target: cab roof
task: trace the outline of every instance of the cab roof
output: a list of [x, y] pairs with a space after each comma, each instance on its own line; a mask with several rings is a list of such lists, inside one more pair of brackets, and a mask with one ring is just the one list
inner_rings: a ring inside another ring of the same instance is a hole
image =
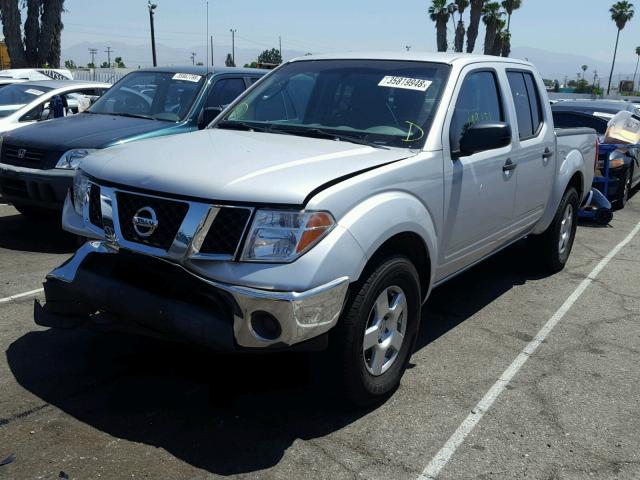
[[196, 66], [189, 65], [186, 66], [149, 67], [131, 71], [130, 73], [136, 71], [155, 71], [169, 73], [184, 73], [204, 76], [209, 73], [214, 75], [227, 73], [242, 74], [256, 74], [263, 75], [269, 72], [263, 69], [228, 67], [218, 67]]
[[387, 52], [351, 52], [336, 54], [309, 55], [297, 58], [292, 61], [317, 60], [391, 60], [414, 61], [441, 63], [452, 65], [490, 62], [491, 63], [514, 63], [529, 66], [534, 66], [529, 62], [518, 59], [484, 55], [480, 55], [460, 53], [443, 53], [414, 51], [404, 52], [397, 51]]

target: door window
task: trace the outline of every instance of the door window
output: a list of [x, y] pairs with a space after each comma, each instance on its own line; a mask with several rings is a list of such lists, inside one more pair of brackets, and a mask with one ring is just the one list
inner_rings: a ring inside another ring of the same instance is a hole
[[543, 122], [542, 115], [542, 111], [539, 93], [536, 87], [532, 74], [524, 72], [507, 72], [509, 82], [514, 102], [516, 112], [519, 134], [519, 138], [522, 140], [534, 137], [538, 133]]
[[214, 84], [208, 97], [206, 108], [214, 108], [228, 105], [240, 95], [246, 89], [244, 79], [240, 78], [224, 78], [219, 80]]
[[450, 127], [450, 146], [452, 152], [458, 152], [460, 148], [460, 140], [468, 128], [472, 125], [483, 122], [504, 122], [504, 115], [496, 75], [491, 71], [479, 71], [471, 73], [465, 78], [459, 93]]

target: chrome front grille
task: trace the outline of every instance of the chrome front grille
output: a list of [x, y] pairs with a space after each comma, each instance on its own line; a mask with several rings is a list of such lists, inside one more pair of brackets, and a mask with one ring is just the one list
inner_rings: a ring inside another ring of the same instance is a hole
[[[85, 221], [97, 235], [106, 237], [119, 246], [135, 251], [178, 260], [188, 257], [200, 260], [232, 260], [236, 258], [253, 213], [253, 208], [218, 205], [211, 203], [182, 200], [163, 196], [125, 191], [92, 183], [88, 192], [89, 201], [84, 213]], [[148, 211], [153, 210], [155, 227], [150, 235], [148, 231], [142, 232], [134, 227], [134, 217], [139, 217], [141, 211]]]

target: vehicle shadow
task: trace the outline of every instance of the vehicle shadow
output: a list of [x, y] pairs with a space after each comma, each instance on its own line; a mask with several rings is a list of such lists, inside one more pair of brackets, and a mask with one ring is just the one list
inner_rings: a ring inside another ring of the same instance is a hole
[[42, 220], [30, 218], [17, 213], [13, 215], [0, 216], [0, 248], [38, 253], [73, 253], [77, 248], [77, 241], [75, 236], [62, 230], [59, 220], [54, 218]]
[[[77, 330], [46, 330], [30, 332], [12, 343], [7, 351], [8, 365], [19, 384], [43, 400], [79, 420], [114, 437], [160, 447], [193, 466], [220, 475], [228, 475], [255, 472], [278, 464], [287, 449], [298, 439], [306, 440], [321, 437], [341, 429], [366, 415], [370, 411], [348, 409], [333, 398], [329, 382], [319, 374], [321, 355], [284, 354], [257, 356], [228, 356], [148, 338]], [[539, 276], [529, 261], [523, 261], [523, 245], [517, 245], [435, 290], [428, 304], [417, 348], [422, 348], [461, 323], [515, 285]]]

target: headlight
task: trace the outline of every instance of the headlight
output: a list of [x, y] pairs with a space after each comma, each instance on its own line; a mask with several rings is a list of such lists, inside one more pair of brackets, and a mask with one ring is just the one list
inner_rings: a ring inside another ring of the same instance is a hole
[[320, 241], [335, 225], [335, 221], [329, 212], [295, 212], [272, 210], [258, 210], [249, 233], [242, 257], [243, 261], [262, 262], [291, 262], [307, 251]]
[[57, 163], [55, 168], [64, 169], [76, 169], [80, 164], [81, 160], [88, 156], [91, 153], [95, 151], [95, 149], [74, 149], [68, 151], [64, 153]]
[[76, 213], [82, 216], [83, 214], [84, 205], [88, 202], [90, 183], [89, 179], [81, 170], [77, 170], [74, 178], [73, 187], [73, 202]]

